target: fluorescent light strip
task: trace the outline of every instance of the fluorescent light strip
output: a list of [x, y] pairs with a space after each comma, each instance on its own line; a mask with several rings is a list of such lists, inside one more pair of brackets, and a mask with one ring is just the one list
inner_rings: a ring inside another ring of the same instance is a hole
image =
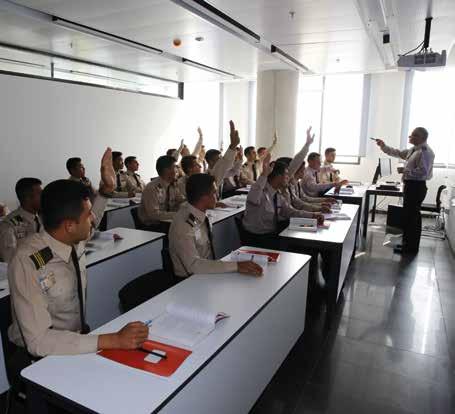
[[274, 45], [272, 45], [270, 50], [271, 54], [279, 59], [288, 65], [297, 70], [306, 73], [311, 73], [311, 72], [307, 67], [291, 56], [279, 48]]
[[158, 55], [162, 55], [163, 51], [159, 49], [131, 40], [103, 31], [84, 25], [61, 18], [56, 16], [52, 16], [52, 22], [57, 25], [73, 30], [80, 32], [110, 41], [126, 46], [138, 49], [139, 50]]
[[5, 58], [0, 58], [0, 62], [2, 62], [10, 64], [14, 64], [24, 66], [33, 67], [43, 69], [50, 69], [48, 66], [41, 64], [17, 60]]
[[207, 71], [216, 74], [224, 76], [232, 77], [233, 79], [237, 79], [239, 78], [235, 75], [231, 73], [218, 69], [199, 63], [185, 58], [183, 58], [182, 61], [186, 65], [194, 67], [198, 69]]

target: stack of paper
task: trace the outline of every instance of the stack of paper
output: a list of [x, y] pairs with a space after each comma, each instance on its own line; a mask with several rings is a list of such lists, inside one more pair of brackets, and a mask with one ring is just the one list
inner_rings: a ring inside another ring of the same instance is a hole
[[331, 221], [338, 220], [349, 220], [351, 219], [347, 214], [343, 213], [337, 213], [336, 212], [332, 213], [324, 214], [325, 221], [326, 220], [333, 220]]
[[242, 252], [243, 251], [233, 251], [231, 254], [231, 260], [237, 262], [252, 261], [263, 267], [267, 266], [268, 262], [268, 256], [259, 254]]
[[317, 232], [318, 227], [317, 224], [317, 219], [303, 218], [296, 218], [294, 217], [290, 219], [289, 229], [292, 230], [308, 232]]
[[340, 194], [344, 194], [349, 195], [354, 193], [354, 189], [352, 188], [345, 187], [341, 187], [340, 190]]

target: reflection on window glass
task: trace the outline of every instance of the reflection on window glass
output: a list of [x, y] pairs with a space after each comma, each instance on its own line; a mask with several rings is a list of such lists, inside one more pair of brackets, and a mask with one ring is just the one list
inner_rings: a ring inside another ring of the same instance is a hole
[[422, 72], [414, 72], [412, 87], [412, 94], [410, 107], [409, 130], [409, 135], [414, 127], [421, 126], [425, 127], [429, 133], [428, 143], [435, 152], [435, 163], [455, 165], [455, 110], [453, 104], [453, 98], [455, 95], [455, 70], [447, 68], [443, 70], [437, 70]]
[[131, 73], [120, 70], [105, 68], [99, 66], [77, 62], [65, 59], [41, 55], [37, 53], [25, 52], [15, 50], [7, 48], [0, 48], [0, 70], [30, 75], [52, 78], [52, 74], [51, 67], [53, 62], [53, 78], [84, 83], [137, 92], [148, 93], [178, 98], [178, 83], [141, 75]]

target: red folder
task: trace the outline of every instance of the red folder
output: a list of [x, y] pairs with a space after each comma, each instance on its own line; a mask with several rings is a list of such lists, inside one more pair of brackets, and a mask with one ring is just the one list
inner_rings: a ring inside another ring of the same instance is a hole
[[103, 350], [98, 352], [98, 355], [125, 365], [138, 369], [153, 373], [160, 376], [168, 377], [172, 375], [192, 352], [188, 350], [172, 346], [154, 341], [148, 340], [143, 343], [142, 347], [146, 350], [153, 350], [164, 351], [166, 354], [166, 358], [162, 358], [159, 362], [155, 363], [145, 361], [145, 359], [149, 354], [139, 349], [133, 350], [121, 350], [117, 349], [111, 350]]
[[276, 252], [266, 251], [261, 251], [246, 249], [241, 249], [243, 248], [239, 249], [239, 252], [243, 253], [259, 255], [263, 255], [268, 256], [268, 262], [271, 263], [276, 263], [278, 262], [280, 257], [280, 253]]

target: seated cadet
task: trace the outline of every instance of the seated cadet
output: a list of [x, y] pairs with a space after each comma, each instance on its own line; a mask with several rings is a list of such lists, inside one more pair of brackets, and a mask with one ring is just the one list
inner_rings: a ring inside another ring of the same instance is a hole
[[336, 149], [330, 147], [325, 150], [325, 159], [320, 171], [319, 176], [319, 181], [322, 183], [326, 183], [339, 182], [340, 180], [339, 174], [339, 170], [333, 167], [334, 162], [336, 157]]
[[135, 192], [129, 185], [126, 172], [123, 170], [124, 164], [123, 160], [122, 153], [117, 151], [112, 151], [112, 157], [113, 167], [115, 172], [116, 178], [116, 184], [114, 192], [112, 193], [112, 197], [119, 198], [131, 198], [135, 196]]
[[20, 242], [29, 235], [40, 232], [42, 226], [40, 218], [38, 214], [40, 210], [40, 200], [42, 189], [40, 180], [35, 178], [22, 178], [16, 184], [15, 188], [16, 194], [20, 204], [20, 207], [12, 212], [0, 222], [0, 258], [6, 262], [10, 262], [13, 257]]
[[155, 226], [160, 225], [160, 221], [168, 220], [172, 220], [181, 203], [185, 201], [185, 197], [179, 190], [176, 180], [176, 163], [174, 157], [165, 155], [158, 158], [156, 165], [156, 169], [159, 176], [147, 184], [142, 194], [142, 199], [138, 211], [139, 218], [143, 224], [150, 226]]
[[234, 166], [234, 162], [237, 154], [237, 146], [239, 145], [240, 141], [239, 135], [232, 120], [229, 122], [230, 126], [230, 144], [228, 149], [222, 157], [221, 155], [221, 151], [215, 149], [211, 149], [206, 152], [205, 158], [208, 164], [207, 173], [215, 177], [215, 181], [219, 191], [225, 178], [238, 174], [239, 165], [238, 164]]
[[265, 147], [260, 147], [257, 149], [257, 153], [258, 157], [263, 158], [265, 157], [267, 150], [267, 148]]
[[189, 177], [186, 190], [188, 203], [182, 205], [174, 218], [169, 231], [169, 250], [172, 260], [175, 274], [180, 277], [187, 277], [197, 273], [223, 273], [236, 272], [258, 276], [262, 275], [262, 268], [252, 261], [238, 262], [228, 262], [215, 259], [215, 251], [213, 243], [211, 225], [206, 214], [206, 210], [215, 208], [217, 201], [217, 190], [214, 177], [208, 174], [198, 173]]
[[336, 198], [328, 197], [311, 197], [306, 194], [303, 188], [302, 179], [305, 175], [306, 165], [304, 160], [301, 166], [296, 172], [289, 187], [293, 190], [293, 194], [301, 200], [307, 203], [318, 204], [330, 208], [331, 205], [337, 202]]
[[188, 155], [183, 157], [180, 164], [183, 171], [184, 175], [178, 179], [177, 185], [179, 189], [180, 193], [186, 197], [186, 184], [190, 176], [194, 174], [201, 173], [202, 169], [197, 157], [193, 155]]
[[[312, 201], [308, 202], [303, 200], [298, 197], [296, 189], [296, 181], [293, 175], [290, 174], [290, 178], [288, 183], [279, 190], [288, 203], [293, 207], [298, 210], [303, 210], [311, 212], [329, 213], [331, 212], [330, 205], [327, 204], [329, 203], [313, 202]], [[288, 166], [288, 169], [292, 161], [292, 159], [288, 157], [281, 157], [276, 160], [276, 162], [282, 163]]]
[[126, 157], [124, 162], [127, 169], [126, 173], [127, 187], [136, 193], [142, 193], [145, 187], [145, 182], [141, 179], [140, 175], [135, 172], [139, 169], [139, 164], [135, 156]]
[[243, 186], [250, 185], [255, 182], [262, 172], [262, 161], [268, 151], [271, 153], [275, 147], [277, 142], [277, 136], [275, 132], [272, 145], [267, 149], [261, 153], [261, 156], [258, 155], [254, 147], [252, 146], [245, 148], [244, 153], [247, 160], [243, 165], [241, 169], [240, 180]]
[[241, 168], [243, 160], [243, 150], [240, 145], [237, 149], [237, 153], [232, 171], [233, 171], [233, 175], [228, 174], [224, 179], [222, 185], [222, 199], [227, 198], [232, 196], [236, 194], [236, 190], [245, 187], [242, 183], [240, 178], [241, 174]]
[[279, 240], [277, 236], [288, 224], [289, 218], [296, 217], [316, 218], [320, 224], [324, 219], [323, 214], [294, 209], [280, 193], [279, 189], [286, 185], [289, 180], [289, 174], [287, 166], [282, 163], [276, 162], [272, 170], [270, 165], [271, 155], [269, 152], [264, 159], [262, 174], [252, 186], [247, 198], [246, 208], [243, 220], [243, 226], [250, 243], [254, 245], [269, 248], [279, 248]]
[[346, 180], [340, 181], [336, 183], [326, 183], [324, 184], [319, 182], [319, 174], [321, 166], [320, 154], [313, 152], [308, 155], [308, 165], [306, 168], [304, 176], [302, 179], [302, 183], [303, 189], [307, 195], [314, 197], [320, 196], [330, 189], [334, 187], [338, 189], [342, 186], [347, 184], [349, 182]]
[[140, 346], [148, 336], [148, 328], [141, 322], [129, 323], [117, 332], [109, 334], [89, 334], [89, 329], [85, 321], [85, 307], [87, 280], [85, 248], [85, 242], [89, 239], [92, 228], [100, 222], [107, 200], [105, 196], [114, 191], [116, 178], [112, 165], [111, 151], [109, 148], [103, 156], [101, 166], [102, 183], [92, 206], [88, 188], [80, 183], [67, 180], [54, 181], [45, 187], [42, 194], [41, 202], [44, 231], [27, 238], [19, 247], [9, 266], [8, 273], [12, 310], [12, 323], [8, 331], [9, 340], [15, 345], [15, 352], [24, 355], [26, 351], [33, 356], [91, 353], [101, 349], [134, 349]]
[[91, 189], [91, 190], [95, 195], [95, 190], [92, 185], [90, 180], [85, 176], [85, 168], [81, 160], [81, 158], [77, 157], [73, 157], [68, 159], [66, 163], [66, 167], [70, 175], [68, 179], [73, 181], [80, 182]]

